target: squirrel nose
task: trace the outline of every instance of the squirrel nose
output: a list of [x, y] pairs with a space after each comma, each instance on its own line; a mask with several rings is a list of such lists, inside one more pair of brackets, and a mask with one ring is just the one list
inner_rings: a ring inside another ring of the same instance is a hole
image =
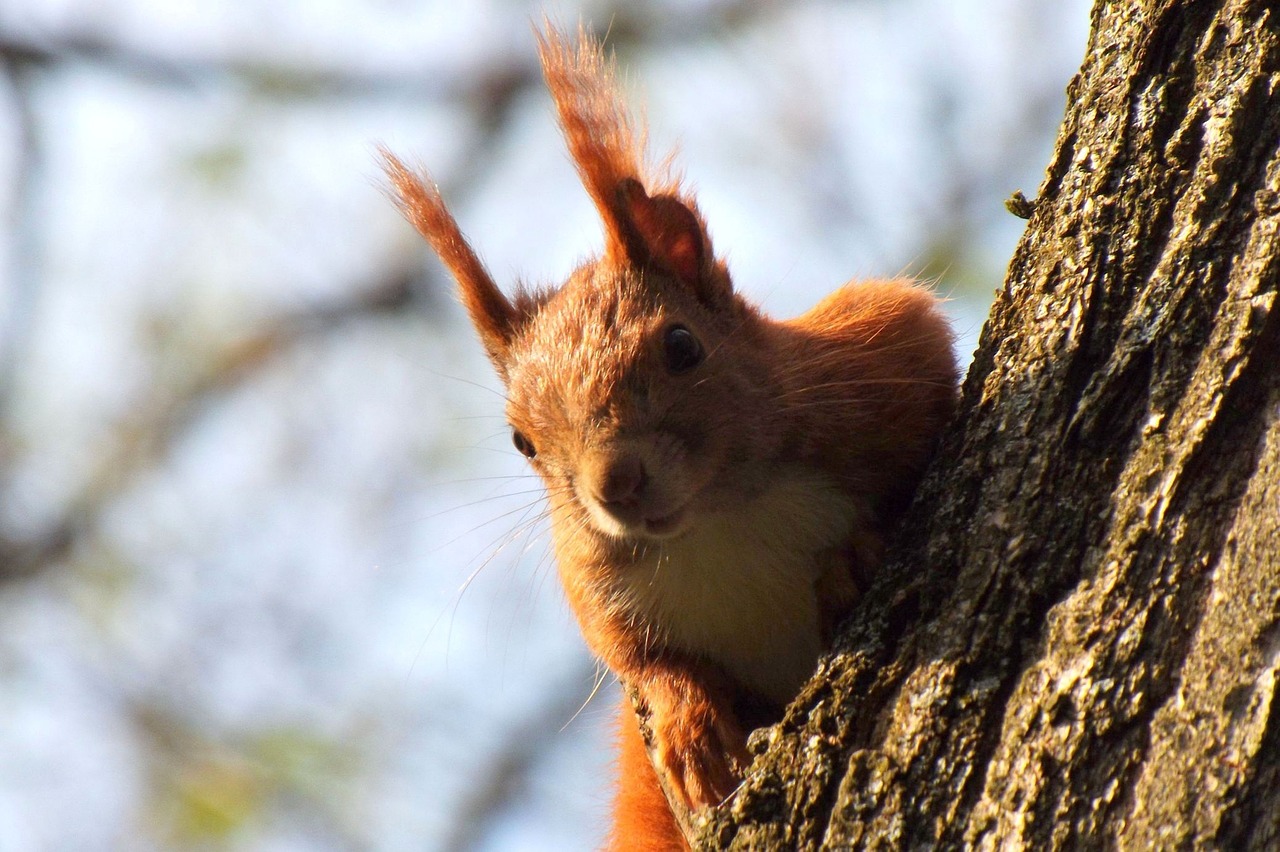
[[636, 505], [648, 481], [648, 477], [641, 459], [633, 455], [627, 455], [610, 461], [601, 471], [596, 487], [597, 495], [601, 502], [610, 506], [631, 508]]

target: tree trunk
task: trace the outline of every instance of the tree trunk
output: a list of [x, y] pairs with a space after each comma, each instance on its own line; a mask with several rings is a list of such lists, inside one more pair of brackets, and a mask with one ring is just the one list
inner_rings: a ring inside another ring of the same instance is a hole
[[760, 754], [739, 794], [702, 829], [702, 845], [717, 848], [1280, 848], [1280, 305], [1280, 3], [1260, 0], [1100, 0], [1083, 68], [1069, 86], [1069, 106], [1053, 160], [964, 386], [962, 406], [885, 568], [854, 615], [834, 653], [781, 723], [756, 743]]

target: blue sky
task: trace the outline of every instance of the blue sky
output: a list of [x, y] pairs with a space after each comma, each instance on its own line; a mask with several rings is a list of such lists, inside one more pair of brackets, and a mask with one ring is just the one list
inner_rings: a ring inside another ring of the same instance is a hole
[[[9, 223], [0, 242], [0, 351], [8, 362], [0, 403], [0, 533], [23, 542], [88, 506], [73, 546], [32, 578], [0, 584], [0, 849], [243, 849], [592, 848], [607, 806], [610, 683], [578, 713], [596, 681], [537, 531], [538, 487], [509, 443], [498, 386], [434, 262], [385, 198], [373, 153], [379, 142], [430, 168], [498, 280], [556, 281], [600, 247], [599, 225], [557, 137], [547, 99], [537, 86], [519, 88], [493, 133], [468, 93], [484, 75], [532, 68], [534, 6], [526, 3], [302, 2], [161, 3], [154, 0], [0, 0], [0, 34], [53, 52], [56, 61], [6, 85], [0, 123], [0, 197]], [[1048, 161], [1067, 82], [1082, 56], [1088, 13], [1084, 0], [866, 2], [631, 4], [626, 18], [601, 3], [554, 8], [560, 20], [614, 20], [628, 89], [646, 110], [655, 154], [674, 148], [740, 289], [780, 316], [799, 312], [848, 278], [928, 271], [950, 298], [965, 362], [1022, 226], [1002, 205], [1015, 188], [1032, 196]], [[325, 326], [314, 318], [405, 274], [416, 275], [413, 308]], [[510, 790], [493, 792], [498, 771], [510, 771]]]

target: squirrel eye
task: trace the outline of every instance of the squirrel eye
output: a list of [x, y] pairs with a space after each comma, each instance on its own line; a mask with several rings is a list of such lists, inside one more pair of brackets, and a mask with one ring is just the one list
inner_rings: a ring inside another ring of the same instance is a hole
[[512, 435], [512, 441], [517, 450], [523, 454], [527, 458], [532, 459], [536, 456], [537, 452], [533, 444], [524, 434], [517, 430], [513, 430]]
[[703, 349], [695, 336], [685, 326], [675, 325], [667, 330], [664, 337], [664, 352], [667, 370], [673, 374], [684, 373], [699, 365], [704, 357]]

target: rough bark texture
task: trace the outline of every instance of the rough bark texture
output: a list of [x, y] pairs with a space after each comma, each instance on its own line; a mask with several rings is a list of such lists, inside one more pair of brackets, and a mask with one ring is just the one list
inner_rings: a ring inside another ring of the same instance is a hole
[[837, 649], [779, 726], [769, 730], [746, 784], [703, 830], [702, 845], [717, 848], [1280, 848], [1280, 305], [1280, 4], [1258, 0], [1223, 2], [1102, 0], [1048, 174], [965, 383], [962, 408], [896, 545], [894, 557], [852, 619]]

